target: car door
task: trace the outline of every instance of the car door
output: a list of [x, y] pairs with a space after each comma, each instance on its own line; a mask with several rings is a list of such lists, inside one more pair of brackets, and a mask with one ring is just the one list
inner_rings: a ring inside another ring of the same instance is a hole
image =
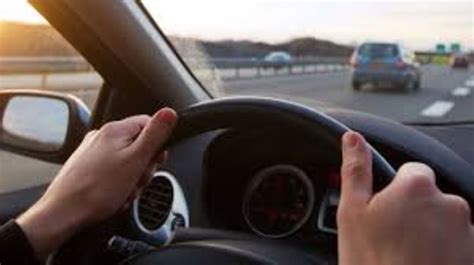
[[[23, 1], [12, 1], [0, 3], [0, 66], [0, 91], [11, 90], [31, 90], [50, 91], [65, 94], [71, 94], [82, 100], [89, 108], [93, 109], [103, 82], [102, 78], [86, 60], [25, 0]], [[4, 150], [0, 150], [0, 223], [15, 217], [39, 197], [56, 174], [60, 168], [60, 165], [17, 154]]]

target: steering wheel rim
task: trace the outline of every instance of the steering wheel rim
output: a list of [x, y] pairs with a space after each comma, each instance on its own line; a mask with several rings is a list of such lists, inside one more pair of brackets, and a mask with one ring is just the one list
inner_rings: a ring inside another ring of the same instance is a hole
[[[331, 117], [317, 110], [292, 102], [274, 98], [242, 96], [242, 97], [221, 98], [196, 104], [180, 112], [178, 123], [174, 131], [173, 136], [167, 144], [167, 146], [171, 146], [185, 139], [210, 131], [232, 128], [236, 129], [257, 128], [264, 125], [275, 125], [283, 123], [288, 123], [292, 126], [296, 126], [300, 129], [326, 137], [335, 149], [341, 155], [341, 139], [343, 134], [351, 130], [347, 126]], [[396, 172], [383, 156], [369, 144], [373, 160], [374, 182], [374, 190], [380, 190], [391, 182]]]
[[[287, 101], [277, 99], [257, 97], [234, 97], [232, 98], [223, 98], [196, 104], [180, 112], [178, 123], [171, 138], [166, 146], [171, 146], [185, 139], [210, 131], [232, 128], [234, 129], [259, 128], [255, 126], [273, 125], [284, 123], [291, 126], [326, 138], [333, 146], [335, 151], [341, 153], [340, 143], [342, 135], [350, 130], [347, 126], [319, 111]], [[251, 264], [268, 264], [264, 259], [271, 256], [272, 243], [263, 243], [257, 249], [264, 249], [265, 256], [257, 251], [253, 252], [245, 249], [253, 240], [243, 244], [239, 241], [228, 241], [214, 242], [209, 244], [202, 242], [191, 243], [184, 248], [182, 244], [167, 246], [160, 256], [160, 251], [156, 251], [132, 258], [124, 263], [136, 265], [156, 263], [156, 261], [169, 261], [177, 257], [187, 256], [200, 255], [191, 253], [200, 253], [207, 250], [210, 256], [224, 254], [223, 258], [234, 258], [238, 260], [245, 257], [257, 262], [262, 257], [261, 263], [256, 262]], [[374, 190], [379, 190], [389, 183], [395, 175], [395, 170], [374, 148], [369, 145], [373, 157], [374, 183]], [[276, 251], [284, 255], [272, 260], [282, 264], [293, 264], [291, 257], [286, 256], [280, 251]], [[244, 250], [240, 251], [235, 248], [240, 245]], [[314, 264], [314, 259], [308, 262], [303, 264]], [[279, 262], [282, 258], [288, 262]], [[210, 264], [214, 263], [210, 258]], [[195, 258], [202, 258], [202, 255]]]

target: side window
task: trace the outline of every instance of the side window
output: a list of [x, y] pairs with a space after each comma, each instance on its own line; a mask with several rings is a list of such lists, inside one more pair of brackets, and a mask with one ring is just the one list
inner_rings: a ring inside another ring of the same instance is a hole
[[[0, 90], [9, 89], [37, 89], [72, 94], [83, 100], [89, 108], [93, 107], [97, 98], [99, 90], [102, 85], [103, 81], [86, 60], [53, 28], [24, 0], [2, 1], [0, 5]], [[13, 191], [44, 184], [50, 182], [60, 168], [58, 165], [52, 164], [0, 150], [0, 193]]]

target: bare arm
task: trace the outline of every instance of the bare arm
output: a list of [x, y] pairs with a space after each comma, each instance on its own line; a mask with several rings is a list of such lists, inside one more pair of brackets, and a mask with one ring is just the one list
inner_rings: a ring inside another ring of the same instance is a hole
[[161, 148], [171, 133], [177, 118], [176, 113], [170, 109], [162, 109], [152, 117], [144, 115], [131, 117], [123, 120], [109, 123], [103, 126], [100, 130], [90, 132], [85, 138], [83, 142], [63, 167], [40, 200], [24, 214], [17, 218], [17, 222], [25, 233], [36, 252], [41, 256], [45, 256], [62, 244], [78, 230], [82, 227], [105, 219], [114, 214], [144, 186], [148, 181], [156, 163], [162, 162], [165, 156]]

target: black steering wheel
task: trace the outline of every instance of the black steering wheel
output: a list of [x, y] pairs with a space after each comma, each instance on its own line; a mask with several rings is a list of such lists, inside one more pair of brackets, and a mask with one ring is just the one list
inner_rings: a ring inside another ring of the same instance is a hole
[[[340, 141], [342, 135], [350, 129], [343, 124], [328, 116], [316, 110], [300, 105], [286, 101], [267, 98], [247, 97], [230, 98], [218, 99], [194, 105], [180, 113], [178, 123], [173, 137], [168, 144], [168, 147], [184, 139], [203, 133], [219, 129], [253, 129], [265, 126], [275, 126], [284, 125], [284, 128], [299, 130], [316, 136], [330, 145], [335, 153], [341, 154]], [[326, 264], [324, 259], [309, 251], [290, 247], [278, 242], [253, 239], [230, 240], [202, 240], [171, 245], [159, 250], [137, 256], [125, 262], [124, 264], [136, 265], [167, 264], [280, 264], [284, 265], [297, 264]], [[395, 176], [395, 172], [391, 165], [374, 149], [370, 147], [373, 156], [374, 190], [379, 190], [388, 184]]]

